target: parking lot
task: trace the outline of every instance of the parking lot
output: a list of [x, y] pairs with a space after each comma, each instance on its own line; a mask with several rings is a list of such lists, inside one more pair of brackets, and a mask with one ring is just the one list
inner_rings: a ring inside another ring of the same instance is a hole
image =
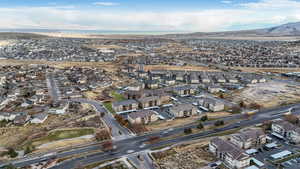
[[[263, 168], [270, 169], [278, 168], [272, 162], [285, 159], [288, 156], [281, 158], [275, 160], [275, 159], [270, 156], [276, 154], [286, 151], [290, 152], [293, 154], [299, 153], [300, 148], [298, 146], [291, 144], [284, 140], [278, 138], [270, 134], [267, 135], [271, 138], [272, 138], [272, 143], [274, 143], [277, 145], [276, 147], [268, 148], [265, 147], [257, 149], [259, 150], [253, 157], [263, 163], [265, 163], [264, 164]], [[280, 163], [284, 169], [299, 169], [300, 162], [300, 158], [294, 158], [287, 161]]]

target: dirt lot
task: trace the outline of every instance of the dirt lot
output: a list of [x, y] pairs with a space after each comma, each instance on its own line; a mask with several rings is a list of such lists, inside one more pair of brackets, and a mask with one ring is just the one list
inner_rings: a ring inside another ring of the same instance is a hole
[[261, 73], [266, 72], [277, 73], [281, 73], [296, 72], [300, 72], [300, 68], [256, 68], [240, 67], [231, 67], [231, 69], [237, 70], [241, 70], [243, 72], [250, 72]]
[[21, 65], [40, 64], [47, 64], [47, 65], [59, 68], [63, 68], [75, 66], [82, 67], [86, 67], [91, 68], [91, 67], [103, 69], [109, 72], [113, 72], [117, 71], [118, 67], [115, 64], [107, 62], [57, 62], [51, 61], [33, 60], [20, 60], [6, 59], [2, 59], [4, 60], [0, 60], [0, 66], [3, 65]]
[[178, 70], [195, 71], [217, 71], [216, 69], [208, 68], [210, 67], [194, 66], [178, 66], [162, 65], [145, 65], [144, 68], [146, 71], [151, 70]]
[[161, 130], [169, 128], [181, 126], [187, 124], [194, 122], [200, 117], [196, 116], [193, 116], [195, 117], [183, 118], [177, 119], [170, 121], [162, 121], [156, 122], [152, 124], [146, 126], [146, 128], [150, 131]]
[[296, 84], [290, 84], [283, 82], [272, 81], [265, 83], [255, 84], [236, 92], [232, 95], [230, 96], [233, 101], [235, 102], [239, 102], [244, 99], [246, 103], [256, 103], [261, 105], [266, 108], [268, 107], [272, 107], [284, 104], [300, 101], [300, 86]]
[[163, 169], [198, 169], [205, 166], [209, 163], [215, 160], [213, 156], [207, 150], [208, 146], [207, 146], [210, 139], [211, 138], [207, 138], [207, 139], [200, 140], [193, 142], [189, 144], [181, 145], [172, 148], [172, 149], [159, 153], [152, 153], [155, 158], [155, 163], [159, 165], [160, 166], [156, 168]]
[[3, 46], [9, 45], [11, 43], [8, 41], [0, 41], [0, 47]]

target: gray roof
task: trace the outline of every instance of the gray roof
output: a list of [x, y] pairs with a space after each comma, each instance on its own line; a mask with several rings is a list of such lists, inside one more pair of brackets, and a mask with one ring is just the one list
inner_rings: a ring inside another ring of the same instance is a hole
[[150, 110], [141, 110], [139, 111], [133, 112], [128, 115], [130, 118], [134, 119], [138, 118], [142, 118], [146, 117], [151, 116], [154, 114], [156, 114], [154, 111]]
[[244, 153], [244, 151], [232, 143], [219, 138], [213, 138], [210, 142], [218, 147], [218, 151], [222, 153], [227, 153], [231, 156], [233, 157], [231, 158], [238, 160], [240, 159], [249, 157], [248, 155]]
[[130, 105], [131, 104], [137, 104], [139, 103], [135, 100], [131, 99], [128, 100], [121, 101], [115, 102], [113, 104], [113, 106]]
[[39, 113], [34, 115], [33, 114], [33, 118], [40, 119], [38, 120], [43, 120], [48, 117], [48, 114], [46, 113]]
[[231, 135], [237, 138], [241, 141], [246, 141], [250, 139], [255, 139], [253, 140], [257, 139], [257, 138], [262, 136], [265, 135], [262, 129], [249, 129], [245, 130], [235, 134], [233, 134]]
[[174, 105], [174, 106], [170, 108], [170, 111], [174, 111], [178, 112], [188, 110], [192, 110], [190, 109], [196, 108], [191, 104], [176, 104], [178, 105]]
[[157, 96], [148, 96], [150, 97], [146, 97], [138, 99], [138, 101], [142, 103], [152, 101], [159, 100], [159, 97]]

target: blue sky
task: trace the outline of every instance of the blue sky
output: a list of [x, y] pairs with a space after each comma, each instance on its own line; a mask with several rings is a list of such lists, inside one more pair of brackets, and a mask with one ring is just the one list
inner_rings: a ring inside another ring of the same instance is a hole
[[300, 0], [211, 0], [207, 1], [201, 0], [109, 0], [105, 1], [99, 0], [0, 0], [0, 28], [4, 29], [11, 28], [36, 28], [59, 29], [111, 30], [144, 31], [172, 31], [195, 32], [205, 32], [250, 29], [268, 27], [285, 23], [300, 21]]

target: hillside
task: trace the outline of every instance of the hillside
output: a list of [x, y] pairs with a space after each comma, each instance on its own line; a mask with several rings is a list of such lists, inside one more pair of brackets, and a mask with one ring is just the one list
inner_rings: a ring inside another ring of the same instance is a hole
[[23, 33], [7, 32], [0, 32], [0, 40], [16, 39], [35, 39], [48, 38], [48, 36], [36, 34], [30, 33]]

